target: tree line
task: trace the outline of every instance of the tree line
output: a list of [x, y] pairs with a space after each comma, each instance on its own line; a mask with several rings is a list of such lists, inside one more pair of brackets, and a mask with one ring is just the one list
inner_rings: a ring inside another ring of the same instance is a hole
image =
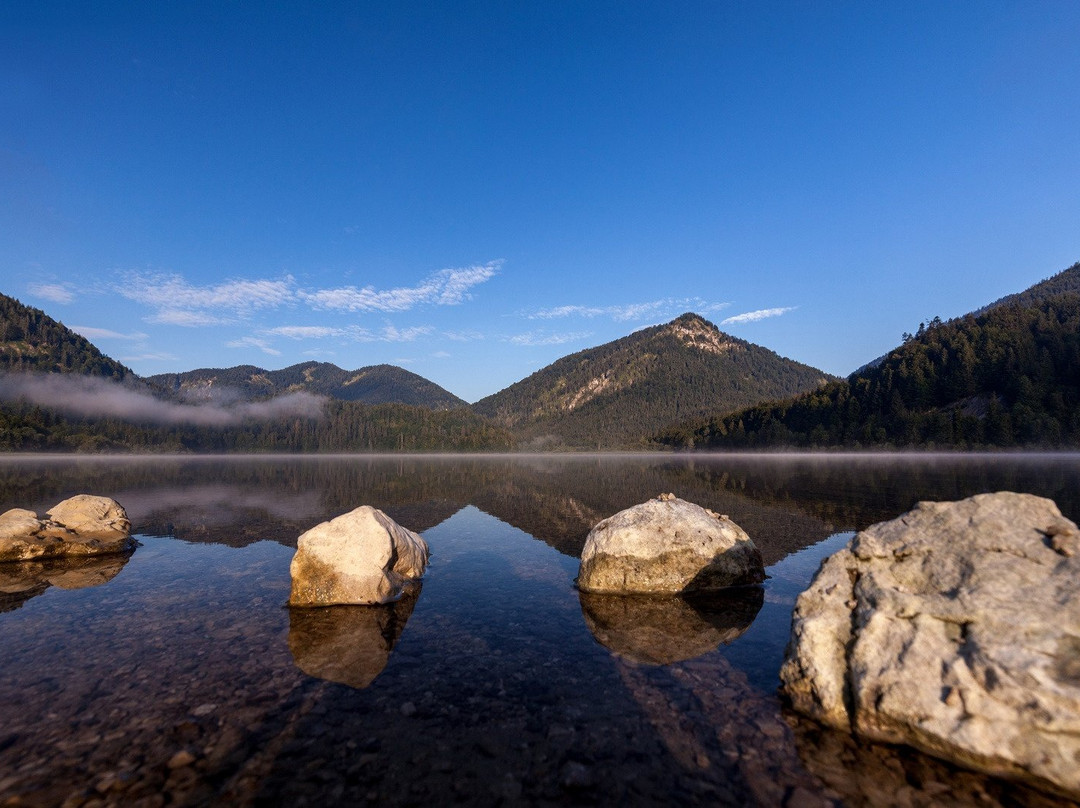
[[1051, 447], [1076, 446], [1080, 441], [1080, 294], [1067, 293], [1050, 296], [1035, 305], [1009, 304], [947, 322], [936, 318], [903, 338], [905, 342], [875, 366], [796, 398], [762, 404], [734, 413], [672, 427], [658, 436], [660, 443], [678, 448], [845, 447], [944, 447], [967, 448], [1029, 446]]

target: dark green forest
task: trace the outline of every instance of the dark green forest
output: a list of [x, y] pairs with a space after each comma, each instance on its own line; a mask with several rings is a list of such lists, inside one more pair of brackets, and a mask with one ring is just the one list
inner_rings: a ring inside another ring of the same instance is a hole
[[90, 342], [38, 309], [26, 306], [10, 296], [0, 295], [0, 372], [25, 371], [74, 373], [117, 380], [135, 378], [135, 374], [128, 368], [103, 354]]
[[166, 425], [140, 424], [110, 418], [80, 419], [22, 403], [0, 403], [0, 451], [33, 452], [95, 452], [118, 451], [155, 452], [301, 452], [436, 451], [457, 452], [510, 450], [511, 434], [465, 409], [434, 411], [425, 408], [398, 404], [367, 405], [329, 400], [321, 418], [292, 417], [274, 420], [250, 420], [226, 427], [212, 427], [183, 424]]
[[731, 411], [754, 403], [814, 389], [830, 378], [820, 370], [789, 360], [765, 348], [727, 335], [696, 314], [685, 314], [670, 323], [641, 330], [618, 340], [564, 357], [515, 384], [474, 404], [474, 410], [511, 429], [525, 448], [626, 449], [655, 447], [648, 437], [673, 422], [720, 411]]
[[1006, 302], [950, 322], [934, 319], [873, 367], [816, 391], [783, 401], [762, 404], [734, 413], [672, 427], [658, 436], [660, 443], [677, 448], [860, 447], [978, 448], [1023, 446], [1055, 448], [1080, 444], [1080, 294], [1070, 292], [1043, 297], [1037, 305], [1025, 305], [1026, 301]]

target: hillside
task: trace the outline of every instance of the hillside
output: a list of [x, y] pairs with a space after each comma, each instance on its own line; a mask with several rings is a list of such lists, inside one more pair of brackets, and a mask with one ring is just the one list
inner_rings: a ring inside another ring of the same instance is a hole
[[512, 430], [521, 448], [639, 448], [645, 446], [647, 436], [676, 421], [718, 411], [726, 412], [766, 400], [774, 400], [816, 388], [829, 379], [823, 372], [781, 357], [765, 348], [731, 337], [697, 315], [688, 313], [665, 325], [647, 328], [613, 342], [567, 356], [509, 387], [472, 405], [475, 411]]
[[[1046, 294], [1041, 293], [1017, 295], [1011, 303], [997, 303], [980, 313], [944, 323], [936, 319], [883, 358], [879, 364], [818, 390], [789, 400], [686, 423], [659, 436], [661, 442], [680, 448], [876, 446], [894, 447], [1075, 446], [1080, 442], [1080, 293]], [[1027, 299], [1040, 300], [1036, 305], [1024, 305]]]
[[1080, 294], [1080, 263], [1076, 263], [1070, 267], [1034, 285], [1023, 291], [1000, 299], [972, 313], [977, 316], [986, 312], [995, 307], [1012, 305], [1031, 306], [1037, 305], [1049, 298], [1060, 294], [1073, 293]]
[[443, 410], [466, 407], [467, 403], [438, 385], [414, 373], [393, 365], [378, 365], [347, 371], [331, 363], [306, 362], [272, 372], [252, 365], [245, 365], [221, 369], [201, 369], [173, 374], [162, 374], [149, 377], [149, 381], [165, 389], [184, 394], [187, 399], [212, 401], [239, 396], [247, 400], [260, 399], [301, 391], [336, 399], [371, 404], [397, 403]]
[[103, 354], [90, 342], [38, 309], [27, 306], [12, 297], [0, 294], [0, 372], [45, 372], [82, 374], [120, 381], [137, 378], [133, 371]]

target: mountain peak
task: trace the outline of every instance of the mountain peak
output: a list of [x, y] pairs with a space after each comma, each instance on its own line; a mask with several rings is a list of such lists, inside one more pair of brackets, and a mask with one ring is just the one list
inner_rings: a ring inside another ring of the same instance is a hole
[[672, 336], [685, 347], [719, 355], [740, 347], [739, 343], [722, 332], [714, 325], [695, 313], [685, 313], [664, 327], [662, 333]]

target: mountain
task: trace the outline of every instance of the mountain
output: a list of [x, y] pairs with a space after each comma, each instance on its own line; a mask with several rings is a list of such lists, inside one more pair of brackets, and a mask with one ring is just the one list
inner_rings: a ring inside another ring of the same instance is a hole
[[782, 402], [761, 405], [738, 412], [689, 421], [657, 436], [661, 443], [683, 448], [802, 447], [851, 446], [978, 448], [988, 446], [1074, 447], [1080, 443], [1080, 293], [1072, 290], [1080, 279], [1080, 267], [1075, 266], [1051, 279], [956, 320], [926, 323], [874, 366], [861, 369], [847, 379]]
[[312, 361], [273, 371], [249, 365], [220, 369], [203, 369], [148, 377], [150, 382], [194, 400], [217, 401], [239, 397], [245, 400], [263, 399], [286, 393], [303, 391], [336, 399], [371, 404], [396, 403], [427, 407], [434, 410], [446, 410], [469, 406], [466, 402], [433, 382], [402, 368], [384, 364], [347, 371], [333, 364]]
[[773, 400], [818, 387], [830, 378], [821, 371], [784, 358], [765, 348], [728, 336], [697, 314], [686, 313], [668, 324], [647, 328], [612, 342], [567, 356], [507, 388], [474, 404], [473, 410], [512, 430], [521, 448], [642, 448], [651, 434], [676, 421], [715, 412], [726, 412], [766, 400]]
[[[338, 452], [395, 451], [507, 451], [512, 445], [510, 433], [469, 410], [465, 403], [433, 383], [402, 369], [384, 365], [348, 372], [329, 364], [309, 363], [271, 372], [253, 366], [142, 378], [51, 317], [0, 294], [0, 451]], [[298, 391], [323, 395], [331, 400], [292, 396], [268, 402], [263, 399]], [[182, 404], [177, 399], [196, 399]]]
[[133, 371], [103, 354], [90, 342], [40, 310], [23, 304], [14, 298], [0, 294], [0, 372], [8, 371], [19, 372], [27, 371], [84, 374], [118, 381], [138, 379]]
[[1000, 299], [974, 312], [976, 316], [996, 307], [1012, 305], [1031, 306], [1036, 305], [1053, 296], [1069, 293], [1080, 293], [1080, 261], [1070, 267], [1034, 285], [1023, 291]]

